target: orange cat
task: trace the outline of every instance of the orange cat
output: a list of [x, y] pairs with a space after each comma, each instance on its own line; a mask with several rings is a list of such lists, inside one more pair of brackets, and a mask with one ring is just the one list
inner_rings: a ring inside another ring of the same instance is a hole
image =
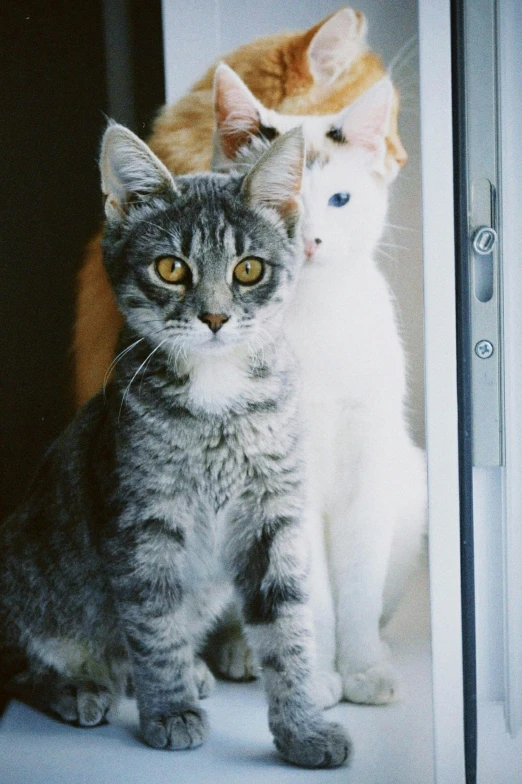
[[[344, 8], [304, 32], [282, 34], [261, 38], [239, 48], [223, 58], [239, 75], [258, 99], [268, 108], [291, 114], [335, 114], [354, 100], [384, 75], [385, 70], [378, 56], [368, 50], [366, 44], [366, 21], [363, 13]], [[80, 272], [74, 342], [75, 358], [75, 392], [77, 405], [81, 405], [100, 389], [114, 353], [120, 321], [116, 305], [103, 268], [99, 234], [88, 246], [84, 265]], [[215, 65], [177, 103], [162, 110], [155, 122], [149, 145], [174, 174], [179, 175], [210, 168], [214, 122], [212, 89]], [[388, 155], [401, 166], [406, 162], [407, 156], [398, 134], [398, 96], [396, 98], [387, 139]]]

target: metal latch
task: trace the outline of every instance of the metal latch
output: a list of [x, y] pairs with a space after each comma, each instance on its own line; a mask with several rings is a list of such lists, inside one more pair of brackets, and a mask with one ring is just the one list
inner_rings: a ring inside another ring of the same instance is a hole
[[501, 369], [499, 295], [498, 237], [494, 225], [496, 221], [495, 208], [495, 189], [488, 179], [480, 178], [473, 181], [471, 190], [470, 211], [471, 310], [472, 352], [473, 462], [475, 466], [498, 466], [502, 464]]

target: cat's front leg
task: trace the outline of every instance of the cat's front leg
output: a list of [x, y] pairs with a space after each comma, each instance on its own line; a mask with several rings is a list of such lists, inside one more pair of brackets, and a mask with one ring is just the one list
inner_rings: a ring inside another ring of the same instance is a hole
[[198, 686], [195, 668], [195, 651], [193, 633], [187, 611], [187, 587], [181, 579], [184, 541], [181, 530], [154, 519], [120, 532], [105, 544], [105, 555], [109, 563], [112, 588], [119, 618], [126, 640], [132, 666], [134, 690], [138, 705], [141, 731], [145, 742], [152, 747], [172, 750], [194, 748], [203, 743], [208, 733], [208, 723], [205, 712], [198, 705]]
[[123, 610], [126, 634], [132, 662], [134, 683], [140, 718], [140, 725], [144, 740], [152, 747], [177, 750], [197, 747], [203, 743], [208, 733], [208, 723], [205, 712], [198, 705], [199, 692], [197, 675], [194, 664], [194, 652], [182, 609], [173, 609], [159, 616], [141, 612], [136, 613], [134, 608], [128, 606]]
[[357, 703], [382, 704], [394, 701], [398, 694], [397, 679], [391, 664], [389, 652], [380, 635], [380, 621], [383, 610], [383, 594], [390, 560], [399, 504], [397, 474], [400, 470], [391, 457], [388, 461], [376, 436], [367, 428], [361, 435], [357, 462], [352, 466], [351, 481], [339, 481], [336, 494], [330, 507], [327, 537], [330, 569], [334, 597], [337, 626], [337, 664], [342, 677], [344, 698]]
[[277, 749], [286, 760], [300, 766], [310, 768], [335, 767], [344, 764], [351, 753], [351, 743], [345, 730], [340, 724], [325, 722], [313, 698], [314, 645], [312, 619], [307, 594], [307, 558], [305, 536], [297, 519], [285, 515], [268, 518], [237, 556], [235, 566], [235, 582], [242, 600], [247, 636], [260, 662], [269, 706], [269, 723]]
[[333, 600], [327, 563], [323, 522], [319, 509], [309, 502], [304, 515], [304, 523], [310, 546], [310, 564], [309, 583], [310, 601], [313, 617], [313, 624], [316, 647], [316, 653], [313, 677], [313, 700], [322, 708], [328, 708], [339, 702], [342, 697], [342, 687], [341, 676], [336, 670], [336, 627]]

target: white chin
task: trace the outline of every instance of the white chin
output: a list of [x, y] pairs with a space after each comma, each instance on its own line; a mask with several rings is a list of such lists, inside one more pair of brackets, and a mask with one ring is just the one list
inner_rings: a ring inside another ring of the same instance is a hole
[[196, 351], [200, 351], [204, 352], [208, 351], [217, 352], [230, 348], [236, 341], [222, 337], [218, 334], [212, 335], [193, 349]]

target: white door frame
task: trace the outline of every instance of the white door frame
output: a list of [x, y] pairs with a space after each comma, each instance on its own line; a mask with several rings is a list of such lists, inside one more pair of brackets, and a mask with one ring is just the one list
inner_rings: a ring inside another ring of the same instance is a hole
[[420, 67], [422, 188], [425, 330], [426, 431], [428, 465], [429, 513], [429, 544], [433, 674], [435, 771], [437, 784], [464, 784], [465, 780], [460, 558], [460, 524], [458, 438], [454, 215], [450, 1], [446, 0], [419, 0], [419, 45]]

